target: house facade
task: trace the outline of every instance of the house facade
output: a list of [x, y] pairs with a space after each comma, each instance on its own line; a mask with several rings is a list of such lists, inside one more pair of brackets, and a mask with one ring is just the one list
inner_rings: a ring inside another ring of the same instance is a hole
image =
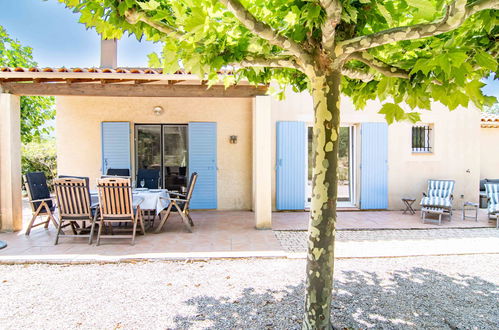
[[[151, 169], [159, 172], [159, 187], [182, 191], [193, 171], [199, 174], [191, 205], [192, 209], [233, 210], [253, 210], [256, 228], [271, 228], [273, 211], [307, 211], [311, 195], [311, 178], [313, 106], [309, 93], [288, 93], [284, 101], [279, 101], [266, 94], [267, 86], [250, 86], [244, 83], [226, 88], [220, 84], [209, 88], [198, 78], [187, 73], [168, 75], [152, 69], [111, 69], [116, 67], [116, 41], [103, 40], [100, 68], [0, 68], [0, 109], [3, 115], [0, 125], [0, 210], [1, 230], [21, 230], [21, 205], [19, 95], [56, 95], [56, 130], [58, 169], [60, 175], [88, 176], [93, 190], [98, 178], [110, 169], [128, 169], [134, 179], [140, 169]], [[479, 179], [499, 177], [499, 152], [494, 152], [499, 144], [499, 121], [497, 117], [482, 119], [480, 112], [472, 107], [450, 111], [439, 103], [432, 103], [432, 111], [422, 111], [422, 122], [415, 125], [404, 123], [386, 124], [383, 116], [377, 113], [381, 106], [377, 101], [369, 102], [365, 110], [356, 110], [351, 101], [345, 97], [341, 100], [341, 117], [339, 161], [339, 208], [369, 210], [397, 210], [402, 208], [402, 197], [412, 197], [419, 201], [428, 179], [455, 179], [455, 208], [460, 208], [465, 201], [477, 202]]]
[[[109, 168], [129, 168], [134, 175], [141, 168], [154, 168], [161, 171], [161, 186], [168, 188], [171, 173], [178, 176], [179, 167], [185, 175], [196, 170], [200, 175], [200, 183], [196, 188], [192, 208], [227, 210], [252, 210], [255, 191], [254, 148], [270, 148], [271, 162], [266, 172], [270, 173], [272, 210], [307, 210], [310, 196], [311, 128], [313, 121], [312, 99], [307, 93], [298, 94], [290, 93], [283, 102], [263, 95], [270, 102], [269, 112], [270, 138], [260, 141], [253, 117], [256, 98], [96, 97], [66, 96], [57, 97], [57, 113], [56, 124], [59, 173], [89, 176], [95, 180]], [[455, 179], [455, 205], [459, 208], [464, 201], [478, 201], [477, 184], [483, 175], [493, 176], [499, 157], [484, 151], [481, 146], [499, 142], [498, 129], [481, 127], [481, 116], [478, 110], [460, 108], [451, 112], [439, 103], [432, 104], [432, 111], [422, 111], [422, 122], [415, 125], [407, 123], [386, 124], [383, 116], [377, 114], [380, 104], [372, 101], [363, 111], [356, 110], [348, 98], [344, 98], [341, 105], [340, 160], [340, 172], [339, 207], [366, 209], [401, 209], [401, 197], [412, 196], [419, 199], [428, 179]]]

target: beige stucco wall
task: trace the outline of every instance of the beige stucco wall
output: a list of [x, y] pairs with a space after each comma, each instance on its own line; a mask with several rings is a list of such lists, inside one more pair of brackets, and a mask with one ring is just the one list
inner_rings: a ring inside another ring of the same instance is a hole
[[[68, 175], [89, 176], [94, 187], [97, 178], [101, 176], [101, 121], [131, 121], [133, 143], [133, 123], [155, 123], [186, 124], [191, 121], [202, 121], [217, 122], [218, 200], [218, 208], [222, 210], [235, 209], [247, 210], [251, 208], [252, 196], [252, 114], [253, 100], [249, 98], [151, 98], [85, 97], [67, 96], [69, 97], [57, 97], [56, 135], [57, 139], [58, 173]], [[164, 113], [158, 116], [153, 113], [152, 108], [159, 105], [163, 107]], [[229, 135], [238, 135], [238, 144], [229, 144]], [[134, 151], [132, 142], [132, 166], [134, 166]]]
[[[474, 108], [465, 109], [461, 108], [451, 112], [439, 103], [434, 103], [431, 111], [422, 111], [422, 123], [433, 125], [434, 152], [430, 154], [413, 154], [411, 148], [411, 123], [396, 123], [389, 126], [388, 135], [389, 142], [388, 151], [388, 179], [389, 209], [402, 209], [401, 197], [409, 195], [418, 198], [418, 204], [422, 193], [426, 190], [427, 180], [431, 178], [456, 180], [455, 195], [455, 206], [460, 208], [464, 200], [477, 202], [478, 198], [477, 188], [480, 174], [480, 113]], [[380, 102], [370, 102], [363, 111], [357, 111], [349, 98], [345, 97], [341, 101], [341, 123], [345, 125], [353, 125], [355, 129], [354, 139], [355, 147], [354, 157], [356, 161], [354, 191], [356, 205], [358, 205], [360, 194], [360, 124], [364, 122], [384, 122], [384, 117], [376, 113], [380, 107]], [[287, 98], [283, 101], [274, 100], [272, 105], [273, 149], [273, 164], [275, 165], [276, 146], [275, 142], [277, 121], [304, 121], [311, 125], [313, 121], [313, 109], [311, 97], [307, 94], [287, 93]], [[272, 190], [273, 204], [275, 208], [275, 171], [274, 169]]]
[[486, 179], [484, 178], [494, 179], [499, 179], [499, 127], [493, 128], [480, 128], [480, 148], [481, 152], [480, 175], [480, 179]]

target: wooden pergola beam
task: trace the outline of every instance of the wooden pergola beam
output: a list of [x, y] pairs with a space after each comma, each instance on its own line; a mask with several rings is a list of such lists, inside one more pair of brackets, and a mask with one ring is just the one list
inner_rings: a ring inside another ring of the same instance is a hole
[[259, 95], [265, 95], [267, 91], [267, 86], [261, 86], [237, 85], [226, 88], [220, 85], [211, 86], [210, 88], [200, 85], [174, 85], [164, 84], [158, 85], [126, 84], [77, 84], [55, 83], [26, 83], [4, 82], [0, 79], [0, 90], [16, 95], [29, 96], [63, 96], [67, 95], [78, 96], [142, 97], [253, 97]]

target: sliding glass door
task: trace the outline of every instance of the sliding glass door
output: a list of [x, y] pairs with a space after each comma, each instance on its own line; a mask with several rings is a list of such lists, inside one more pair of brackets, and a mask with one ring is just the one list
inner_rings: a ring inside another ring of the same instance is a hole
[[182, 191], [185, 189], [187, 181], [187, 161], [188, 157], [187, 142], [187, 125], [162, 125], [163, 129], [163, 169], [162, 178], [165, 183], [164, 187], [169, 190]]
[[180, 191], [184, 190], [186, 185], [186, 177], [188, 162], [187, 139], [187, 125], [151, 124], [137, 124], [135, 127], [135, 147], [136, 173], [140, 169], [147, 169], [159, 171], [160, 179], [160, 186], [165, 189]]

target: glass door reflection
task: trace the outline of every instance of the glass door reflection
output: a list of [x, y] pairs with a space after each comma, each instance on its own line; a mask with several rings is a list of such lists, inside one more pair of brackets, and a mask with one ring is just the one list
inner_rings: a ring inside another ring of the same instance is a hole
[[176, 191], [184, 191], [187, 184], [187, 159], [188, 155], [187, 148], [187, 125], [163, 125], [163, 176], [166, 189]]

